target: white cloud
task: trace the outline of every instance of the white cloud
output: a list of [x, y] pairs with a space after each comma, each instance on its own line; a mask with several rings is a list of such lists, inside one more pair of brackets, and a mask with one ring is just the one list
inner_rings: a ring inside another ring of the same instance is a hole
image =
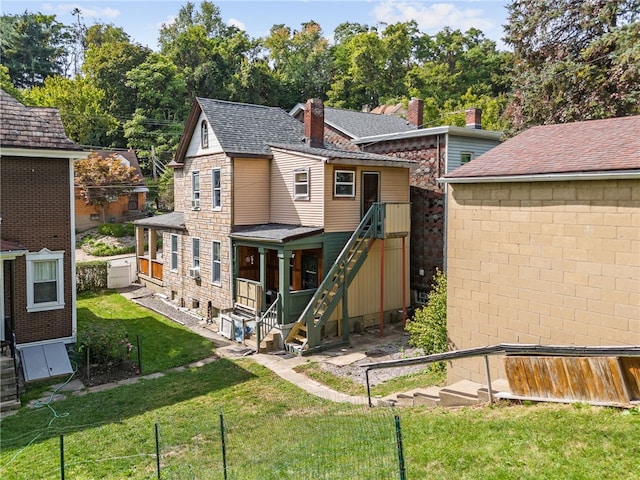
[[234, 18], [230, 18], [226, 23], [230, 26], [234, 26], [241, 30], [246, 31], [246, 27], [244, 23]]
[[121, 13], [118, 9], [107, 7], [102, 8], [93, 6], [94, 7], [84, 6], [78, 3], [58, 3], [54, 4], [46, 4], [43, 6], [43, 10], [55, 13], [62, 16], [66, 15], [70, 15], [72, 11], [76, 8], [80, 10], [81, 14], [84, 19], [94, 19], [110, 20], [119, 17]]
[[415, 20], [420, 30], [429, 33], [436, 33], [446, 26], [464, 31], [474, 27], [484, 31], [491, 30], [496, 27], [481, 8], [465, 8], [453, 3], [428, 3], [417, 1], [408, 1], [386, 0], [377, 5], [374, 9], [374, 15], [377, 22], [390, 24]]

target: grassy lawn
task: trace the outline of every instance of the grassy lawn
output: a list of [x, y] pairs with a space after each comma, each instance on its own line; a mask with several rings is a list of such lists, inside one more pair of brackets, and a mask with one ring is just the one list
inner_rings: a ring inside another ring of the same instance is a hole
[[[378, 480], [399, 478], [394, 414], [400, 417], [407, 479], [621, 479], [640, 478], [640, 409], [629, 411], [583, 405], [503, 405], [455, 409], [408, 407], [396, 410], [333, 403], [308, 394], [247, 358], [236, 360], [221, 359], [201, 367], [167, 373], [164, 377], [81, 396], [73, 396], [38, 409], [22, 408], [18, 414], [2, 420], [0, 427], [0, 479], [60, 479], [60, 435], [64, 440], [65, 479], [157, 479], [155, 429], [157, 424], [162, 479], [223, 479], [222, 432], [224, 426], [227, 479], [276, 480], [300, 478]], [[80, 297], [78, 304], [80, 328], [88, 322], [124, 323], [130, 336], [141, 335], [145, 373], [167, 369], [212, 354], [212, 344], [184, 328], [136, 306], [114, 292]], [[373, 395], [382, 395], [420, 385], [439, 383], [441, 374], [426, 371], [375, 386]], [[363, 395], [363, 387], [348, 379], [329, 376], [312, 363], [303, 366], [304, 373], [343, 392]]]
[[400, 415], [407, 479], [457, 479], [619, 479], [640, 478], [640, 415], [624, 414], [620, 410], [579, 405], [501, 405], [482, 408], [432, 409], [410, 407], [397, 410], [332, 403], [305, 393], [249, 359], [234, 361], [222, 359], [203, 367], [169, 374], [164, 377], [81, 397], [72, 397], [52, 405], [56, 412], [45, 408], [37, 410], [25, 409], [1, 422], [0, 479], [60, 478], [59, 434], [64, 434], [65, 477], [77, 479], [156, 478], [154, 424], [158, 423], [162, 478], [223, 479], [219, 414], [223, 412], [228, 479], [283, 479], [304, 478], [381, 480], [399, 478], [393, 414]]
[[81, 330], [91, 323], [95, 323], [113, 326], [122, 326], [127, 333], [131, 342], [135, 345], [137, 335], [140, 339], [143, 373], [147, 374], [165, 370], [207, 357], [212, 354], [214, 350], [211, 342], [186, 328], [152, 311], [135, 304], [113, 290], [97, 293], [79, 295], [77, 303], [78, 329]]

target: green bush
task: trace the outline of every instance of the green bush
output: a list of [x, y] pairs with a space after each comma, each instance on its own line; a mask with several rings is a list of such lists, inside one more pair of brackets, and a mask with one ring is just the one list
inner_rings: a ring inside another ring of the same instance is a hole
[[105, 364], [110, 362], [119, 363], [128, 358], [133, 348], [124, 329], [113, 325], [106, 325], [95, 323], [91, 323], [85, 328], [78, 331], [78, 352], [81, 358], [86, 358], [88, 349], [90, 363]]
[[135, 246], [118, 246], [110, 245], [100, 242], [96, 242], [92, 244], [88, 250], [88, 253], [94, 256], [108, 256], [117, 255], [135, 252]]
[[116, 237], [121, 237], [125, 236], [126, 232], [124, 224], [110, 223], [106, 223], [98, 226], [97, 231], [102, 235], [106, 235]]
[[133, 223], [132, 222], [128, 222], [124, 225], [125, 233], [126, 235], [130, 236], [134, 236], [135, 234], [135, 227]]
[[425, 354], [441, 353], [447, 351], [449, 346], [447, 334], [446, 313], [446, 297], [447, 283], [445, 274], [438, 270], [435, 275], [431, 291], [428, 296], [428, 301], [426, 305], [421, 308], [417, 309], [411, 321], [407, 323], [407, 329], [410, 334], [409, 344], [415, 347], [422, 348]]
[[76, 288], [77, 292], [98, 291], [107, 287], [107, 261], [94, 261], [92, 262], [84, 262], [76, 264]]

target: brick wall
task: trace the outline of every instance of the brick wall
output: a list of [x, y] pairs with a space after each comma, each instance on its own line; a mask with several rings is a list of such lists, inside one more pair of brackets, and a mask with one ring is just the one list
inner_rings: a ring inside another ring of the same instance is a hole
[[[457, 349], [488, 345], [504, 342], [581, 345], [619, 345], [640, 343], [640, 180], [621, 180], [617, 181], [600, 181], [451, 185], [449, 194], [448, 253], [448, 326], [450, 338]], [[482, 382], [484, 378], [484, 366], [481, 358], [455, 361], [449, 371], [449, 381], [465, 378]], [[494, 377], [503, 375], [501, 360], [494, 358], [491, 362]]]
[[436, 269], [443, 269], [444, 257], [444, 203], [444, 187], [438, 183], [437, 179], [444, 175], [446, 146], [444, 136], [432, 135], [418, 138], [380, 142], [362, 148], [368, 152], [393, 156], [405, 159], [418, 161], [418, 166], [410, 171], [410, 183], [411, 219], [412, 223], [411, 238], [410, 288], [414, 290], [426, 291], [430, 289]]
[[[24, 343], [63, 337], [70, 337], [72, 333], [72, 299], [71, 250], [75, 245], [71, 234], [70, 175], [68, 159], [45, 159], [3, 156], [0, 179], [2, 226], [2, 238], [20, 243], [31, 252], [36, 252], [45, 247], [53, 251], [64, 250], [64, 278], [65, 282], [64, 299], [66, 307], [60, 310], [26, 313], [26, 257], [19, 257], [14, 262], [14, 298], [16, 315], [15, 322], [17, 342]], [[9, 304], [5, 304], [5, 308], [9, 309]]]

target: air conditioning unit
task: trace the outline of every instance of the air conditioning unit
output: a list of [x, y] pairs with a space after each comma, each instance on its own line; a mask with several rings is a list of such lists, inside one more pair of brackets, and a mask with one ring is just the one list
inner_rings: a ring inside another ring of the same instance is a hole
[[200, 201], [199, 199], [195, 199], [191, 201], [192, 205], [192, 208], [195, 209], [200, 209]]
[[190, 278], [197, 279], [201, 278], [200, 277], [200, 267], [190, 267], [188, 273]]

